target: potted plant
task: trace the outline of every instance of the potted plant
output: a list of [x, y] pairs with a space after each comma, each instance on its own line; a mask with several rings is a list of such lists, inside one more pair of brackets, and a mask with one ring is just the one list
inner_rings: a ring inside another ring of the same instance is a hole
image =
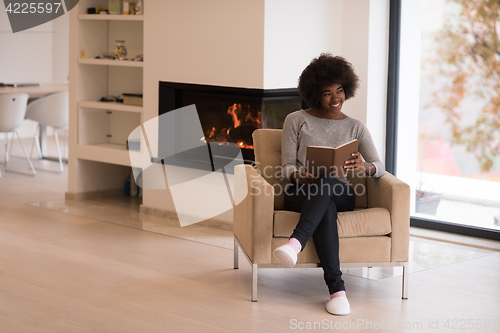
[[434, 192], [433, 190], [424, 190], [423, 188], [424, 181], [420, 180], [416, 192], [415, 212], [420, 213], [431, 215], [436, 215], [437, 209], [441, 200], [442, 194]]

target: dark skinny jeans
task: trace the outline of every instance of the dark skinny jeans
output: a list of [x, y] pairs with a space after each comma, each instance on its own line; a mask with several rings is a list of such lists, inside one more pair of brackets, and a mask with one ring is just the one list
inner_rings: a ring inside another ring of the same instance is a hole
[[292, 185], [285, 191], [284, 209], [301, 213], [299, 221], [294, 231], [290, 237], [296, 238], [301, 244], [303, 250], [309, 238], [313, 237], [315, 247], [324, 272], [324, 278], [329, 290], [330, 294], [346, 289], [341, 276], [339, 257], [339, 242], [337, 222], [337, 212], [352, 211], [355, 205], [355, 197], [354, 192], [351, 186], [329, 175], [325, 175], [318, 178], [314, 183], [306, 185]]

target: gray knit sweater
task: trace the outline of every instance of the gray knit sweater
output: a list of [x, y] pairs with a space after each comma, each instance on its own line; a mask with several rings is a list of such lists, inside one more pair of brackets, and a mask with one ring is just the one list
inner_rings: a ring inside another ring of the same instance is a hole
[[[318, 146], [326, 146], [335, 147], [355, 139], [359, 139], [359, 151], [367, 163], [371, 163], [375, 166], [376, 171], [373, 177], [377, 178], [385, 174], [385, 170], [384, 166], [379, 157], [370, 134], [366, 126], [359, 120], [349, 117], [339, 120], [319, 118], [309, 114], [304, 110], [300, 110], [288, 114], [284, 123], [282, 135], [282, 159], [283, 173], [282, 182], [286, 184], [290, 182], [290, 175], [305, 164], [306, 156], [306, 148], [311, 145]], [[338, 179], [346, 182], [345, 176]]]

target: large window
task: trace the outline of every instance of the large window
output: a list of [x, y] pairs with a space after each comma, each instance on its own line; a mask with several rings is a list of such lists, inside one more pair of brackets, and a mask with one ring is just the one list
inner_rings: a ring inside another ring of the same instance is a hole
[[500, 230], [500, 4], [498, 0], [413, 0], [401, 2], [401, 39], [397, 168], [397, 175], [412, 185], [412, 216], [429, 221], [439, 221], [488, 230]]

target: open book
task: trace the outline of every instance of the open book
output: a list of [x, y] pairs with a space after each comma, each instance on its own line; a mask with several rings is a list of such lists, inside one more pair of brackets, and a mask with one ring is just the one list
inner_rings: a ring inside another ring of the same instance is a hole
[[345, 161], [353, 158], [352, 153], [358, 152], [358, 140], [356, 139], [339, 146], [335, 148], [323, 146], [308, 146], [306, 154], [306, 167], [309, 173], [310, 173], [317, 177], [323, 174], [328, 173], [336, 178], [347, 175], [347, 171], [344, 169]]

